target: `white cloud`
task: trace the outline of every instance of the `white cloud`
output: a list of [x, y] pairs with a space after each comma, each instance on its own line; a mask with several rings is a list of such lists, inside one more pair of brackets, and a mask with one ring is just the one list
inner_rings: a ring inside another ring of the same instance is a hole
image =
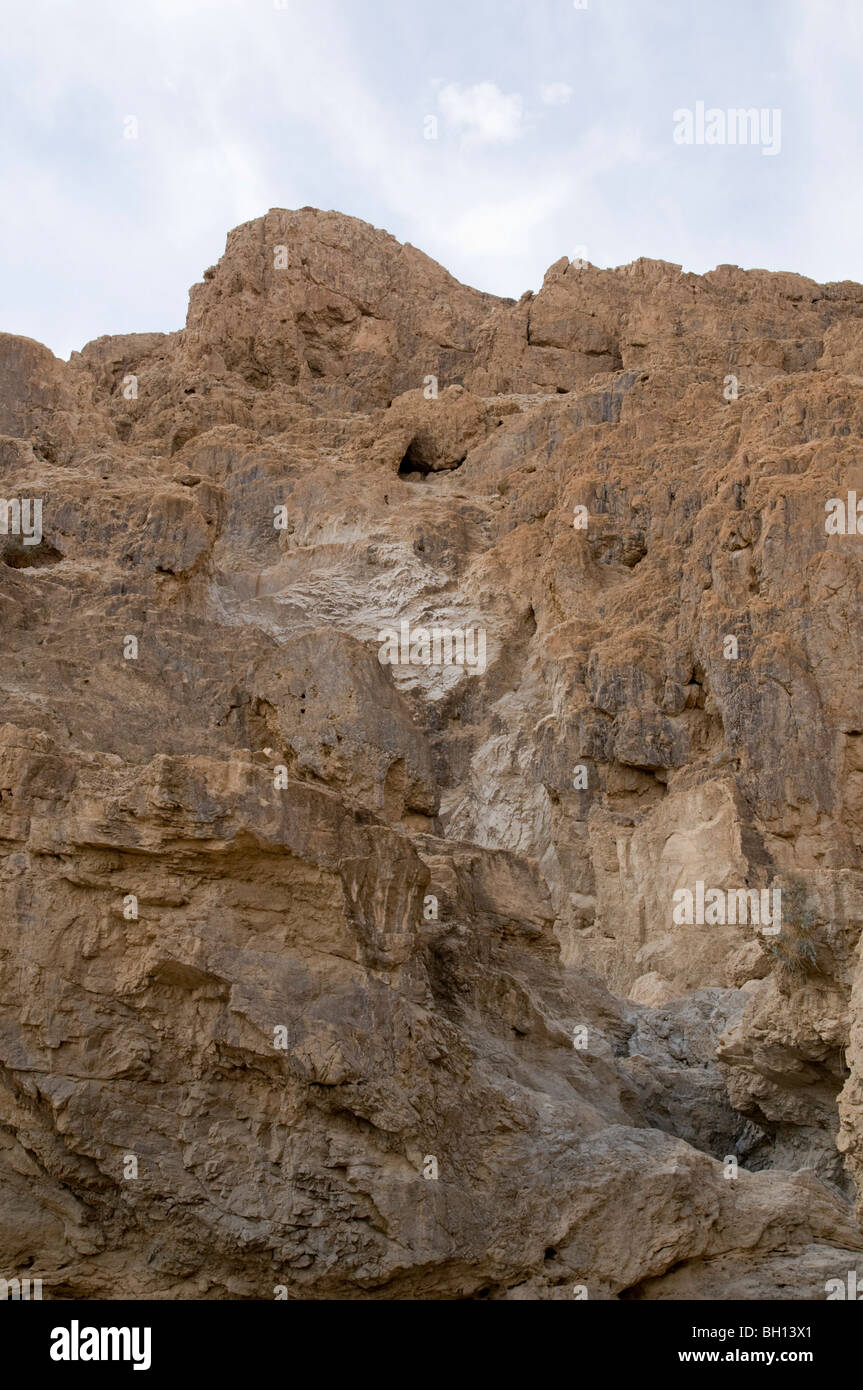
[[547, 84], [542, 84], [539, 89], [541, 101], [547, 106], [563, 106], [569, 102], [573, 94], [573, 88], [565, 82], [555, 82]]
[[494, 83], [485, 81], [465, 88], [451, 82], [440, 89], [437, 101], [447, 121], [454, 127], [462, 130], [467, 141], [485, 143], [510, 142], [518, 137], [522, 128], [523, 104], [521, 94], [505, 95]]

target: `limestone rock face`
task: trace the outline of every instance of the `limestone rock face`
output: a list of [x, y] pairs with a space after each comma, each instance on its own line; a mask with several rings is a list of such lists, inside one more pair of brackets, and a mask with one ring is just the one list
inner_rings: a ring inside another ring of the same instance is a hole
[[193, 289], [184, 330], [96, 339], [64, 364], [31, 340], [0, 335], [0, 623], [0, 1275], [42, 1277], [46, 1297], [537, 1299], [826, 1298], [826, 1281], [863, 1268], [857, 1189], [863, 1177], [863, 669], [862, 552], [853, 494], [863, 495], [863, 287], [725, 266], [701, 278], [652, 260], [608, 271], [562, 260], [518, 303], [467, 289], [417, 250], [347, 216], [279, 209], [230, 233], [224, 258]]
[[225, 256], [191, 291], [186, 335], [187, 361], [230, 376], [233, 372], [254, 386], [302, 384], [313, 391], [316, 384], [336, 389], [330, 394], [365, 410], [415, 386], [427, 373], [456, 380], [470, 364], [476, 329], [501, 301], [463, 286], [421, 252], [351, 217], [305, 209], [299, 212], [276, 210], [231, 232]]

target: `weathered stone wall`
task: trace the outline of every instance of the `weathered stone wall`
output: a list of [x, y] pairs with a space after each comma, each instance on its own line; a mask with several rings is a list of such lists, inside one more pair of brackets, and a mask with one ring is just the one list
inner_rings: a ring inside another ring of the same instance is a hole
[[[30, 340], [0, 335], [0, 450], [5, 498], [41, 502], [41, 535], [0, 534], [0, 1274], [42, 1277], [46, 1297], [245, 1297], [504, 1298], [824, 1297], [825, 1280], [863, 1266], [863, 1233], [852, 1208], [863, 1165], [863, 1063], [858, 946], [863, 915], [862, 538], [826, 531], [826, 503], [863, 487], [863, 288], [724, 266], [701, 278], [652, 260], [608, 272], [558, 261], [538, 294], [507, 302], [466, 288], [414, 248], [347, 216], [277, 210], [230, 233], [225, 257], [193, 288], [185, 330], [97, 339], [65, 364]], [[482, 633], [473, 661], [381, 664], [383, 633], [405, 625], [419, 657], [437, 629], [449, 646]], [[781, 890], [781, 930], [728, 919], [728, 894]], [[701, 884], [722, 920], [680, 921], [680, 893]]]

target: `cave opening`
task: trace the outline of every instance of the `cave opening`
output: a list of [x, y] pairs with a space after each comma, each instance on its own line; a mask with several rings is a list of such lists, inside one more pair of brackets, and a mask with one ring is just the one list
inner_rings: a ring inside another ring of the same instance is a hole
[[399, 478], [424, 481], [430, 471], [429, 467], [414, 439], [409, 445], [399, 465], [398, 474]]

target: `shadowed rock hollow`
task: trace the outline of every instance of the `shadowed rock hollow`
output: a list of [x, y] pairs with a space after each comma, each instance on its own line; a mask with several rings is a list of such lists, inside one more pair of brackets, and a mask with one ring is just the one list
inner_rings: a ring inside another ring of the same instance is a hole
[[[192, 290], [185, 330], [96, 339], [65, 364], [30, 339], [0, 336], [0, 446], [4, 500], [42, 500], [41, 537], [16, 534], [10, 506], [0, 541], [0, 1274], [40, 1277], [50, 1298], [400, 1298], [824, 1298], [826, 1281], [863, 1268], [863, 1233], [853, 1210], [863, 1166], [863, 876], [862, 539], [826, 531], [825, 504], [863, 487], [863, 287], [725, 266], [701, 277], [654, 260], [606, 271], [561, 261], [518, 303], [466, 289], [422, 253], [351, 217], [277, 210], [230, 233], [224, 258]], [[725, 892], [782, 888], [782, 928], [771, 935], [749, 921], [676, 922], [674, 893], [700, 884]], [[410, 632], [483, 633], [483, 661], [380, 662], [383, 632]]]

